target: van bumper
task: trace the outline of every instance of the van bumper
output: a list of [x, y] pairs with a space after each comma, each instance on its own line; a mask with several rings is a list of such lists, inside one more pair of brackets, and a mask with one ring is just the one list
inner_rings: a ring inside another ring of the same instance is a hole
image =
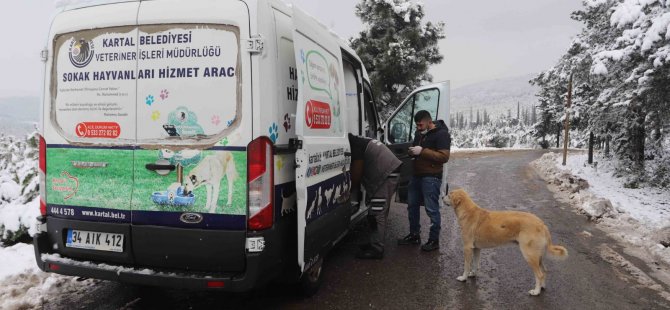
[[108, 280], [139, 285], [158, 286], [199, 290], [209, 290], [239, 292], [248, 291], [265, 283], [259, 283], [264, 279], [269, 278], [265, 267], [263, 253], [247, 253], [247, 271], [242, 273], [223, 273], [189, 272], [170, 270], [155, 270], [105, 263], [105, 264], [62, 257], [57, 254], [46, 254], [52, 251], [47, 233], [39, 233], [34, 236], [33, 243], [37, 265], [42, 271], [55, 273], [63, 275]]

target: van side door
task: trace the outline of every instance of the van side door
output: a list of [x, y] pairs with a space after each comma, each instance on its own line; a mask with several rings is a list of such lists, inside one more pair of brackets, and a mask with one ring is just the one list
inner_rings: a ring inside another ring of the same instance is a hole
[[296, 117], [296, 132], [298, 148], [296, 154], [296, 184], [298, 216], [298, 262], [303, 271], [320, 262], [326, 251], [347, 231], [349, 219], [348, 199], [342, 199], [349, 195], [350, 179], [347, 169], [351, 160], [347, 155], [350, 149], [346, 133], [346, 117], [342, 110], [345, 101], [344, 80], [341, 50], [335, 38], [323, 27], [299, 9], [294, 8], [293, 22], [294, 28], [293, 33], [298, 80], [298, 97]]
[[[449, 81], [443, 82], [420, 87], [411, 93], [399, 106], [385, 123], [384, 137], [387, 145], [403, 163], [399, 180], [396, 201], [403, 203], [407, 203], [407, 190], [409, 181], [413, 174], [412, 161], [407, 152], [412, 143], [416, 132], [416, 127], [413, 117], [419, 110], [425, 110], [429, 112], [434, 120], [443, 120], [446, 124], [449, 119], [449, 98], [450, 94], [449, 85]], [[443, 174], [443, 188], [446, 184], [446, 168]]]

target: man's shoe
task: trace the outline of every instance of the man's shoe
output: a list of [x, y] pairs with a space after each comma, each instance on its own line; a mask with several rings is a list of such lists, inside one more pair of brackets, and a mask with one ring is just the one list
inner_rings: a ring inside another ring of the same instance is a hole
[[402, 239], [398, 239], [397, 242], [398, 245], [417, 245], [421, 243], [421, 238], [419, 234], [410, 233]]
[[424, 251], [433, 251], [439, 249], [439, 241], [435, 240], [429, 240], [420, 248]]
[[359, 259], [382, 259], [383, 257], [383, 250], [379, 250], [373, 247], [364, 250], [360, 250], [356, 255], [355, 257]]

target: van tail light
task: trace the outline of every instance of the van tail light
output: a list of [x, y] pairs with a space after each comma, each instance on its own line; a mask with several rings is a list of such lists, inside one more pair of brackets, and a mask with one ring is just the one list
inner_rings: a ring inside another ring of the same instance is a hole
[[46, 216], [46, 174], [47, 170], [46, 160], [47, 160], [46, 156], [47, 146], [45, 140], [42, 135], [38, 135], [39, 137], [39, 172], [38, 170], [39, 178], [39, 189], [40, 211], [41, 215]]
[[273, 223], [274, 172], [273, 145], [271, 140], [267, 136], [262, 136], [252, 141], [247, 148], [247, 157], [248, 205], [248, 230], [264, 230], [272, 227]]

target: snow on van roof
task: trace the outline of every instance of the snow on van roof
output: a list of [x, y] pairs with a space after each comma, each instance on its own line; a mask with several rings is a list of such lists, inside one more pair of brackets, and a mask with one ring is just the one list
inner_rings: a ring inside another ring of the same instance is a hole
[[136, 2], [140, 0], [54, 0], [54, 6], [57, 8], [72, 9], [89, 6], [94, 6], [98, 5], [115, 3], [126, 2]]

